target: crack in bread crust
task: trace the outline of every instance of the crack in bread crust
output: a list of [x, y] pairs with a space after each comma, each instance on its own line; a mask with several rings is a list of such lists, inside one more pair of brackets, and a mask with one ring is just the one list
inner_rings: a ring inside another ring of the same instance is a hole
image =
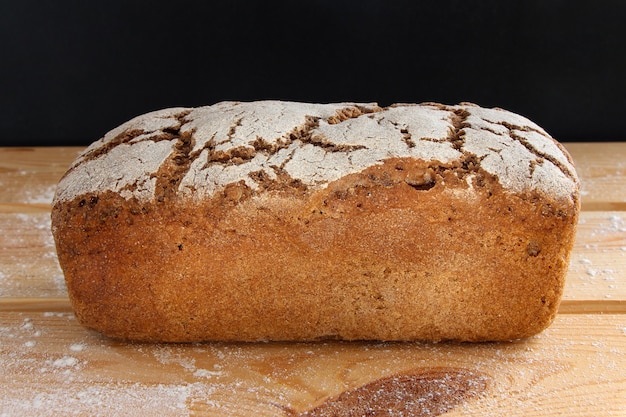
[[189, 114], [192, 110], [184, 110], [171, 116], [175, 124], [168, 127], [164, 127], [160, 129], [148, 129], [131, 127], [122, 131], [118, 134], [107, 140], [101, 139], [102, 143], [101, 146], [92, 146], [98, 145], [98, 141], [88, 148], [75, 163], [73, 166], [74, 167], [86, 162], [95, 160], [110, 152], [110, 150], [120, 145], [132, 142], [137, 143], [141, 141], [148, 141], [157, 142], [163, 140], [171, 140], [178, 137], [180, 128], [184, 122], [185, 116]]
[[532, 153], [537, 156], [537, 160], [543, 162], [545, 159], [560, 169], [566, 176], [571, 178], [575, 176], [571, 168], [567, 165], [548, 153], [539, 150], [526, 139], [517, 132], [534, 132], [550, 139], [542, 132], [527, 126], [518, 126], [504, 121], [497, 123], [506, 127], [509, 131], [509, 136], [513, 139], [519, 142]]

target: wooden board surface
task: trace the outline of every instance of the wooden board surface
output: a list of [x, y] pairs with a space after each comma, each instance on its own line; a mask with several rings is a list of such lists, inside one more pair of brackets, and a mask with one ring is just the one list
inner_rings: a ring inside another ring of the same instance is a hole
[[[453, 390], [456, 376], [463, 375], [468, 379], [468, 396], [446, 415], [551, 416], [610, 415], [626, 409], [626, 319], [626, 315], [562, 315], [551, 328], [537, 337], [514, 343], [458, 344], [389, 343], [239, 344], [153, 345], [114, 342], [79, 327], [68, 308], [52, 311], [0, 312], [2, 347], [2, 391], [4, 410], [24, 416], [34, 409], [44, 414], [51, 410], [93, 415], [94, 411], [121, 415], [132, 410], [163, 415], [182, 415], [190, 410], [209, 416], [284, 416], [297, 414], [320, 405], [344, 392], [393, 376], [404, 376], [418, 380], [433, 374], [441, 380], [441, 372], [447, 373]], [[428, 406], [431, 392], [414, 394]], [[372, 401], [371, 393], [363, 392], [362, 401]], [[433, 392], [446, 388], [444, 378]], [[409, 383], [395, 388], [410, 389]], [[396, 395], [396, 391], [379, 395]]]
[[229, 344], [214, 343], [183, 345], [131, 344], [110, 340], [80, 327], [72, 314], [50, 231], [50, 205], [56, 183], [81, 148], [0, 148], [0, 370], [0, 416], [94, 415], [313, 416], [324, 416], [356, 407], [383, 408], [390, 402], [399, 401], [406, 406], [406, 415], [554, 416], [626, 416], [626, 184], [626, 143], [596, 144], [566, 144], [574, 158], [583, 186], [583, 208], [563, 301], [555, 324], [537, 337], [512, 343], [464, 344], [385, 343]]
[[601, 210], [608, 211], [613, 210], [626, 211], [626, 142], [616, 142], [614, 143], [605, 143], [599, 148], [597, 143], [575, 143], [565, 144], [574, 159], [578, 174], [581, 179], [582, 187], [582, 200], [583, 210]]

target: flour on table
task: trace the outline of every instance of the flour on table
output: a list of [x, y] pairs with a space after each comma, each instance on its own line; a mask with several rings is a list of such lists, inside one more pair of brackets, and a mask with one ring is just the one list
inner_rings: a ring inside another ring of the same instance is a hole
[[21, 202], [28, 204], [44, 205], [48, 205], [52, 204], [56, 188], [56, 184], [51, 185], [45, 185], [33, 186], [23, 190], [21, 198], [20, 197]]
[[20, 213], [18, 214], [7, 214], [4, 218], [6, 234], [0, 243], [0, 296], [24, 297], [41, 296], [42, 290], [49, 296], [53, 297], [66, 296], [67, 292], [63, 274], [58, 261], [55, 244], [51, 231], [51, 221], [49, 213], [36, 213], [30, 214]]

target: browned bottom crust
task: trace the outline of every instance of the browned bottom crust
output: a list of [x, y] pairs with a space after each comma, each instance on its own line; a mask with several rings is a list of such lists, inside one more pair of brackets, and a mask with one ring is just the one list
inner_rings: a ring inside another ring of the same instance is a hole
[[229, 341], [346, 339], [409, 340], [510, 340], [537, 334], [552, 322], [560, 301], [579, 209], [531, 195], [517, 195], [505, 192], [485, 174], [469, 176], [457, 167], [429, 167], [418, 161], [395, 159], [346, 177], [321, 190], [311, 191], [294, 186], [280, 189], [269, 184], [263, 192], [253, 193], [243, 184], [234, 184], [212, 200], [193, 203], [181, 200], [142, 204], [111, 193], [88, 196], [54, 206], [53, 228], [59, 256], [77, 318], [83, 325], [115, 338], [151, 341], [185, 342], [211, 340]]

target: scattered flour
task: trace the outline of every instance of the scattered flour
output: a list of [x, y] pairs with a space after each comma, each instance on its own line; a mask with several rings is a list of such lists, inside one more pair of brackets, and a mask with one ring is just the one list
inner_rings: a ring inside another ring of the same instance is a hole
[[44, 312], [43, 315], [43, 317], [57, 317], [61, 318], [65, 316], [66, 316], [67, 313], [59, 312]]
[[87, 349], [87, 345], [84, 343], [75, 343], [71, 345], [70, 345], [69, 349], [72, 351], [76, 352], [80, 352], [85, 350]]
[[55, 192], [56, 188], [56, 184], [52, 184], [47, 186], [31, 187], [24, 189], [21, 200], [25, 203], [28, 204], [51, 205]]
[[30, 214], [20, 213], [18, 214], [7, 214], [1, 219], [4, 235], [0, 243], [0, 296], [25, 297], [42, 296], [42, 290], [46, 292], [43, 296], [60, 297], [67, 295], [63, 273], [58, 262], [54, 240], [51, 231], [51, 221], [49, 213], [38, 213]]
[[224, 373], [221, 371], [212, 371], [205, 369], [198, 369], [194, 371], [193, 376], [197, 377], [198, 378], [209, 378], [217, 376], [222, 376]]
[[[0, 357], [0, 367], [8, 361], [22, 361], [22, 375], [31, 375], [31, 382], [6, 389], [0, 383], [0, 417], [76, 415], [105, 416], [156, 415], [160, 417], [198, 415], [291, 415], [286, 412], [294, 402], [301, 408], [305, 397], [318, 396], [337, 389], [333, 369], [348, 378], [374, 374], [380, 377], [400, 372], [408, 366], [419, 368], [439, 365], [464, 367], [487, 372], [488, 391], [476, 400], [460, 404], [457, 411], [464, 415], [507, 415], [513, 404], [519, 404], [514, 415], [546, 414], [551, 409], [547, 402], [555, 395], [573, 395], [583, 381], [591, 385], [614, 381], [619, 373], [624, 354], [620, 349], [607, 350], [615, 339], [601, 338], [566, 340], [561, 327], [579, 325], [576, 317], [559, 317], [561, 325], [526, 341], [507, 344], [462, 345], [452, 344], [361, 344], [331, 343], [262, 346], [255, 345], [215, 344], [177, 346], [171, 345], [127, 345], [94, 338], [61, 345], [61, 349], [75, 353], [49, 356], [47, 360], [30, 362], [33, 356], [16, 350], [10, 359]], [[85, 350], [106, 354], [109, 350], [114, 362], [123, 357], [127, 360], [139, 355], [143, 358], [132, 371], [145, 376], [156, 370], [154, 382], [133, 382], [131, 372], [128, 379], [108, 377], [100, 373], [108, 366], [101, 362], [91, 364], [84, 360]], [[565, 382], [556, 389], [551, 381], [570, 372], [572, 358], [579, 354], [582, 348], [588, 357], [576, 371], [574, 382]], [[594, 411], [601, 415], [610, 415], [612, 404], [607, 402], [595, 404]], [[22, 319], [14, 323], [13, 333], [30, 333], [20, 326], [26, 321]], [[590, 402], [595, 399], [594, 394], [579, 393], [577, 397], [581, 402]], [[289, 367], [274, 367], [271, 363], [292, 363]], [[621, 323], [617, 329], [626, 336], [626, 328]], [[351, 359], [343, 365], [339, 357], [345, 358], [348, 353]], [[38, 326], [36, 316], [28, 320]], [[40, 367], [49, 368], [43, 373], [37, 373]], [[12, 368], [7, 375], [15, 374], [18, 369]], [[590, 409], [577, 404], [577, 410]], [[354, 386], [371, 382], [365, 379]], [[181, 371], [182, 377], [171, 377]], [[594, 351], [588, 352], [586, 346], [591, 346]], [[41, 353], [48, 350], [42, 346]]]
[[62, 368], [73, 367], [79, 364], [79, 360], [73, 357], [68, 356], [64, 356], [64, 357], [52, 361], [51, 365], [56, 368]]
[[569, 268], [568, 290], [564, 292], [564, 299], [579, 299], [581, 294], [596, 299], [614, 299], [621, 298], [624, 293], [624, 277], [626, 273], [625, 264], [620, 258], [626, 256], [626, 246], [623, 246], [626, 241], [626, 218], [619, 212], [597, 216], [593, 215], [581, 219], [581, 224], [587, 224], [579, 229], [579, 240], [588, 242], [574, 250]]
[[34, 325], [29, 317], [25, 318], [21, 327], [24, 330], [32, 330], [34, 327]]
[[52, 387], [44, 385], [27, 388], [17, 388], [0, 400], [0, 417], [19, 417], [27, 415], [34, 415], [42, 417], [63, 415], [118, 416], [138, 415], [179, 416], [186, 416], [190, 414], [187, 409], [187, 403], [190, 398], [200, 398], [209, 396], [215, 389], [210, 385], [198, 383], [164, 384], [151, 385], [118, 383], [91, 384], [85, 385], [70, 385], [58, 387]]

